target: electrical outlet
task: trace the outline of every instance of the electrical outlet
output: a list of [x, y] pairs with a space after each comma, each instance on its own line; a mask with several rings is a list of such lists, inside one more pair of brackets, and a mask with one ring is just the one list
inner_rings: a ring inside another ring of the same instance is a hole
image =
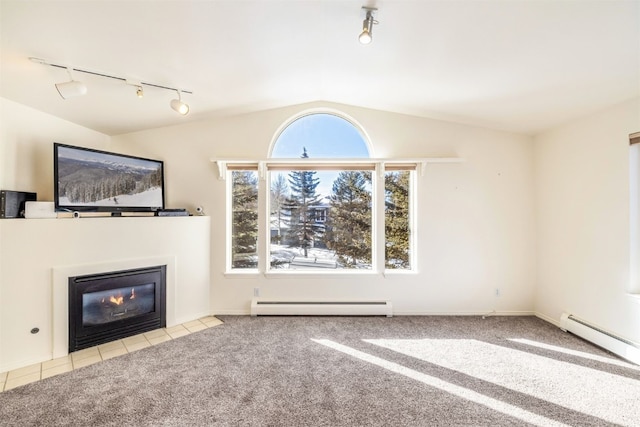
[[500, 297], [500, 288], [496, 288], [495, 291], [495, 295], [496, 297]]
[[254, 297], [259, 297], [260, 295], [260, 288], [256, 287], [253, 291]]

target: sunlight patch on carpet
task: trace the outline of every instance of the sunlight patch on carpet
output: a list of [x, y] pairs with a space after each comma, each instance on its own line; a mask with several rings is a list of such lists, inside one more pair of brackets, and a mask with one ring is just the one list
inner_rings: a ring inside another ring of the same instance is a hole
[[[640, 417], [640, 381], [563, 361], [472, 339], [422, 339], [414, 340], [392, 339], [366, 339], [365, 342], [379, 346], [480, 379], [484, 381], [544, 400], [569, 409], [623, 425], [635, 425]], [[623, 406], [625, 411], [617, 410]]]
[[600, 362], [633, 370], [640, 371], [640, 367], [631, 363], [612, 358], [605, 357], [589, 353], [551, 345], [526, 339], [513, 338], [515, 339], [507, 339], [514, 342], [544, 349], [586, 359]]
[[489, 408], [507, 415], [542, 427], [559, 426], [567, 426], [566, 424], [541, 416], [518, 407], [484, 395], [463, 387], [449, 383], [440, 379], [414, 370], [401, 365], [326, 339], [312, 339], [312, 341], [364, 361], [421, 382], [427, 385]]

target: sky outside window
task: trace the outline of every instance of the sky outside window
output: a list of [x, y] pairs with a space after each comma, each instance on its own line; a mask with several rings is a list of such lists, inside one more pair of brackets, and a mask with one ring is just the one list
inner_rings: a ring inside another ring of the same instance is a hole
[[[362, 135], [354, 125], [348, 121], [335, 115], [326, 113], [317, 113], [304, 116], [297, 119], [285, 128], [276, 141], [271, 156], [273, 158], [300, 158], [305, 147], [310, 159], [368, 158], [370, 155], [367, 144]], [[323, 172], [315, 173], [321, 182], [315, 191], [325, 197], [330, 195], [333, 182], [337, 176], [337, 172]]]

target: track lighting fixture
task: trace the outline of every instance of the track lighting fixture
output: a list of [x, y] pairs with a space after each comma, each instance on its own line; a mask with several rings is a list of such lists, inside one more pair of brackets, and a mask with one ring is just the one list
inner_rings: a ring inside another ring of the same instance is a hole
[[66, 99], [85, 95], [87, 92], [87, 87], [81, 82], [74, 80], [71, 72], [71, 68], [66, 68], [69, 75], [70, 81], [60, 83], [56, 83], [55, 86], [58, 92], [63, 99]]
[[111, 79], [119, 80], [125, 83], [136, 87], [136, 95], [141, 99], [144, 95], [144, 91], [143, 86], [147, 86], [162, 89], [178, 92], [178, 99], [171, 100], [170, 107], [182, 115], [187, 115], [190, 109], [188, 105], [181, 100], [181, 93], [193, 94], [190, 90], [179, 89], [153, 83], [137, 81], [132, 81], [125, 78], [94, 71], [90, 71], [85, 69], [75, 68], [46, 61], [42, 59], [30, 57], [29, 59], [33, 62], [58, 68], [62, 68], [66, 69], [70, 77], [70, 81], [56, 84], [55, 85], [61, 97], [66, 99], [87, 94], [87, 87], [81, 82], [73, 80], [71, 73], [73, 71]]
[[368, 44], [372, 42], [372, 29], [374, 24], [378, 24], [378, 21], [374, 20], [373, 15], [377, 8], [363, 7], [361, 8], [366, 11], [366, 16], [362, 24], [362, 31], [358, 37], [360, 44]]
[[182, 115], [186, 115], [188, 114], [190, 109], [189, 106], [181, 101], [181, 91], [177, 90], [178, 95], [178, 99], [175, 99], [171, 100], [170, 104], [171, 108], [177, 112]]
[[144, 97], [144, 91], [142, 85], [142, 83], [138, 81], [126, 79], [125, 82], [127, 85], [134, 86], [136, 89], [136, 95], [139, 99]]

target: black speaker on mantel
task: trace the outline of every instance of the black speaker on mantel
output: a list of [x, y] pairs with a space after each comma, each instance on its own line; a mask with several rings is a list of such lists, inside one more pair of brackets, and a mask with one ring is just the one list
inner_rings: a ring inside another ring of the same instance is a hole
[[0, 190], [0, 218], [24, 218], [25, 208], [25, 203], [28, 201], [36, 201], [37, 197], [37, 193], [6, 190]]

